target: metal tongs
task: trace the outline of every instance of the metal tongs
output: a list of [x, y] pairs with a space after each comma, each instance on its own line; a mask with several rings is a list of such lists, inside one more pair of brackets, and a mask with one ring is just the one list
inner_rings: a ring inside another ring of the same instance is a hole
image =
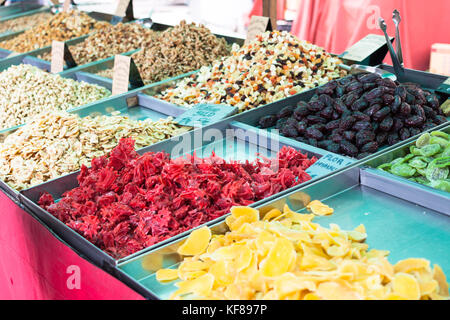
[[383, 78], [388, 78], [394, 81], [398, 78], [392, 73], [383, 69], [372, 66], [361, 65], [357, 64], [353, 64], [350, 66], [342, 64], [339, 64], [339, 67], [347, 71], [351, 74], [365, 73], [366, 72], [371, 73], [375, 73], [379, 75]]
[[404, 73], [403, 60], [401, 46], [399, 30], [399, 24], [401, 20], [399, 12], [395, 9], [393, 12], [393, 19], [396, 29], [396, 52], [395, 52], [386, 30], [388, 30], [384, 19], [380, 17], [379, 20], [379, 25], [385, 35], [386, 41], [389, 51], [393, 64], [395, 74], [399, 80], [404, 77]]

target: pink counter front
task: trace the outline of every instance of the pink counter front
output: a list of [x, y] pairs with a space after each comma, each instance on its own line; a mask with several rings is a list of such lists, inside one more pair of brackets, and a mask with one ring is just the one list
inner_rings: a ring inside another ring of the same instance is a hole
[[143, 299], [143, 297], [106, 272], [95, 266], [75, 253], [72, 249], [55, 237], [49, 230], [0, 191], [0, 213], [1, 217], [0, 230], [0, 299]]

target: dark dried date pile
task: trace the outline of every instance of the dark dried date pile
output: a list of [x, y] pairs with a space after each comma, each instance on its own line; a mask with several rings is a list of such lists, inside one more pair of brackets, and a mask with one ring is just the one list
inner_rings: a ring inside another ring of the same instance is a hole
[[259, 121], [259, 126], [263, 128], [276, 127], [282, 135], [294, 138], [299, 141], [337, 153], [361, 159], [377, 151], [380, 146], [392, 145], [442, 123], [446, 122], [437, 97], [432, 93], [422, 90], [418, 85], [411, 83], [400, 84], [389, 79], [384, 79], [376, 74], [360, 74], [337, 80], [333, 80], [317, 89], [316, 93], [309, 102], [301, 101], [296, 105], [282, 108], [277, 115], [270, 115], [262, 117]]

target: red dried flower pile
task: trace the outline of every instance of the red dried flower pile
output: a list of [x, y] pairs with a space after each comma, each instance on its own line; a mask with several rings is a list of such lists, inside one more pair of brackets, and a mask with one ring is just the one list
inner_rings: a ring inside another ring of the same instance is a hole
[[248, 205], [312, 178], [304, 171], [316, 161], [315, 157], [308, 159], [306, 155], [290, 147], [283, 147], [278, 153], [276, 158], [242, 162], [224, 160], [213, 153], [209, 158], [200, 159], [194, 155], [183, 158], [171, 159], [168, 153], [160, 152], [149, 152], [139, 156], [135, 151], [133, 139], [122, 139], [117, 147], [111, 151], [110, 155], [92, 159], [91, 168], [83, 166], [78, 177], [79, 186], [63, 194], [61, 200], [56, 203], [50, 194], [46, 193], [39, 198], [39, 205], [97, 246], [115, 258], [121, 258], [228, 213], [230, 208], [235, 205]]

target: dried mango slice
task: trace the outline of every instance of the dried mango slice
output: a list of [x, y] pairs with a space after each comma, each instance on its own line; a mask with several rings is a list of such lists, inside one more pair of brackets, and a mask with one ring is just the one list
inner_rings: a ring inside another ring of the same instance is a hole
[[189, 236], [185, 242], [178, 248], [177, 252], [181, 255], [196, 255], [205, 252], [209, 244], [211, 237], [211, 230], [205, 226], [193, 231]]
[[[175, 284], [180, 288], [170, 297], [174, 299], [316, 299], [449, 299], [448, 285], [441, 269], [436, 265], [432, 271], [427, 260], [418, 258], [405, 259], [393, 266], [387, 259], [388, 251], [372, 249], [368, 252], [368, 245], [363, 242], [367, 236], [365, 228], [362, 224], [350, 231], [341, 230], [337, 224], [330, 224], [329, 229], [312, 222], [313, 214], [298, 214], [285, 205], [283, 212], [274, 210], [267, 219], [259, 220], [259, 214], [252, 208], [239, 207], [227, 218], [231, 229], [223, 235], [206, 236], [196, 235], [199, 239], [207, 239], [205, 248], [196, 250], [201, 253], [183, 259], [177, 270], [163, 269], [157, 272], [156, 278], [163, 282], [181, 278], [181, 282]], [[188, 242], [183, 243], [191, 250]]]
[[392, 281], [394, 294], [396, 294], [405, 299], [412, 300], [418, 300], [420, 297], [420, 288], [419, 284], [415, 278], [411, 275], [406, 273], [396, 273]]
[[321, 300], [319, 296], [313, 293], [307, 293], [303, 298], [303, 300]]
[[[232, 214], [229, 218], [228, 216], [226, 222], [230, 229], [231, 230], [236, 230], [240, 228], [243, 224], [255, 222], [259, 220], [259, 212], [258, 210], [253, 208], [240, 206], [236, 206], [231, 208], [231, 214]], [[234, 219], [230, 218], [231, 217], [235, 218]]]
[[282, 214], [281, 211], [275, 208], [273, 209], [272, 209], [264, 215], [263, 220], [264, 221], [270, 221], [270, 220], [279, 216]]
[[234, 274], [233, 270], [229, 267], [229, 264], [224, 261], [218, 261], [213, 264], [209, 270], [209, 274], [210, 273], [214, 276], [215, 280], [218, 285], [225, 286], [230, 284], [233, 283], [234, 279]]
[[419, 270], [421, 269], [430, 270], [430, 263], [428, 260], [420, 258], [410, 258], [399, 261], [397, 264], [394, 265], [394, 270], [396, 273], [399, 272], [408, 273], [414, 270]]
[[448, 284], [446, 280], [446, 277], [442, 270], [440, 266], [435, 264], [433, 267], [433, 279], [435, 279], [438, 283], [439, 287], [439, 291], [438, 293], [443, 296], [449, 296], [449, 288]]
[[180, 295], [188, 293], [192, 293], [200, 297], [208, 297], [211, 293], [214, 281], [214, 276], [210, 274], [204, 274], [193, 280], [181, 281], [175, 284], [179, 289], [174, 292], [173, 295], [174, 296]]
[[292, 260], [296, 258], [296, 255], [294, 247], [291, 241], [286, 239], [280, 238], [276, 240], [276, 241], [273, 247], [270, 251], [266, 258], [262, 261], [260, 267], [264, 276], [271, 277], [280, 275], [288, 271], [292, 263]]
[[347, 286], [342, 283], [338, 282], [329, 281], [320, 283], [316, 291], [317, 295], [323, 299], [328, 300], [360, 300], [362, 299], [361, 295], [354, 290]]
[[163, 282], [168, 281], [172, 281], [178, 279], [178, 270], [176, 269], [161, 269], [156, 272], [156, 279], [159, 281]]
[[307, 209], [308, 209], [314, 214], [320, 216], [329, 215], [333, 213], [334, 211], [333, 209], [328, 206], [317, 200], [313, 200], [307, 205]]

